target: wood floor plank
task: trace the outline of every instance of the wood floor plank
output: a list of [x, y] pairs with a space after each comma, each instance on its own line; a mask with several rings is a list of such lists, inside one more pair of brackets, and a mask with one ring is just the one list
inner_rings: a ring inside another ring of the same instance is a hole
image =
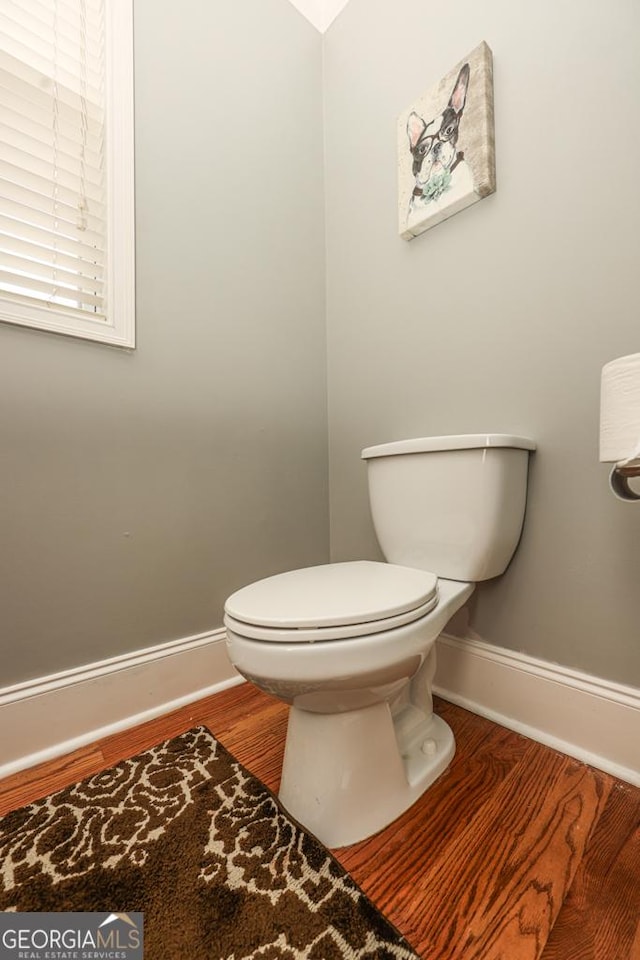
[[246, 683], [184, 706], [172, 712], [153, 719], [128, 731], [126, 737], [118, 733], [103, 739], [99, 743], [108, 763], [113, 764], [200, 724], [204, 723], [205, 717], [212, 715], [217, 719], [232, 727], [244, 717], [250, 715], [254, 702]]
[[98, 747], [92, 744], [64, 757], [54, 759], [20, 772], [11, 777], [0, 780], [0, 816], [44, 797], [105, 768], [106, 764], [102, 753]]
[[[539, 956], [571, 884], [589, 836], [612, 786], [607, 777], [534, 743], [463, 832], [448, 845], [426, 873], [413, 884], [411, 915], [405, 914], [398, 925], [420, 951], [443, 960], [533, 960]], [[398, 900], [406, 898], [404, 890]]]
[[251, 713], [242, 720], [231, 726], [217, 716], [208, 715], [202, 719], [204, 723], [216, 737], [234, 756], [276, 794], [279, 787], [288, 715], [288, 709], [284, 704], [269, 699], [259, 706], [255, 705]]
[[[628, 960], [640, 960], [640, 924], [638, 924], [635, 937], [629, 953]], [[599, 960], [606, 959], [606, 955], [602, 953], [602, 956], [597, 959]], [[619, 954], [621, 960], [626, 960], [623, 954]]]
[[605, 809], [594, 831], [565, 902], [540, 960], [595, 960], [610, 956], [633, 956], [634, 940], [640, 953], [640, 791], [618, 782], [611, 791]]
[[[394, 922], [403, 923], [405, 900], [410, 914], [413, 897], [412, 881], [401, 893], [398, 886], [398, 874], [412, 878], [425, 872], [441, 853], [455, 842], [455, 838], [465, 831], [469, 822], [520, 760], [528, 742], [523, 737], [487, 722], [489, 732], [483, 723], [474, 734], [471, 723], [465, 737], [461, 732], [462, 723], [454, 723], [456, 739], [461, 745], [448, 771], [407, 811], [389, 828], [374, 837], [336, 852], [338, 859], [372, 898], [394, 914]], [[371, 870], [371, 857], [378, 858], [379, 867], [375, 872]], [[419, 829], [420, 844], [411, 842]]]
[[[439, 699], [436, 706], [456, 734], [457, 752], [449, 770], [408, 812], [373, 838], [335, 853], [373, 901], [403, 932], [425, 960], [635, 960], [640, 960], [640, 931], [637, 926], [640, 903], [640, 791]], [[203, 723], [255, 775], [277, 792], [286, 733], [287, 707], [244, 683], [128, 731], [116, 734], [68, 756], [0, 782], [0, 811], [6, 812], [98, 771], [189, 728]], [[556, 919], [556, 933], [547, 936]]]

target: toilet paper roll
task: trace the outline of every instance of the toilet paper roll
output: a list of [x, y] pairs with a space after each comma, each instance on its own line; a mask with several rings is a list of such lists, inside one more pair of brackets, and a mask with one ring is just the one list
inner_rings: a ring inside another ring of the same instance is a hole
[[601, 384], [600, 436], [600, 460], [616, 463], [618, 467], [631, 468], [640, 467], [640, 352], [614, 360], [603, 366]]

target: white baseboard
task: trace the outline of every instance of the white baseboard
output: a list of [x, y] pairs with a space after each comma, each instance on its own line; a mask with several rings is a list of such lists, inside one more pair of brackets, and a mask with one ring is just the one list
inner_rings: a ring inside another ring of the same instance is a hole
[[434, 691], [445, 699], [628, 782], [640, 786], [640, 690], [607, 681], [495, 646], [474, 638], [459, 638], [444, 634], [437, 641], [437, 666]]
[[52, 675], [38, 678], [0, 690], [0, 778], [67, 753], [96, 740], [144, 722], [242, 681], [230, 663], [226, 652], [224, 628], [212, 632], [165, 643]]
[[[106, 736], [135, 726], [242, 681], [227, 658], [223, 628], [212, 632], [159, 645], [9, 687], [0, 690], [0, 778], [70, 752]], [[448, 700], [640, 787], [640, 690], [616, 684], [470, 638], [463, 639], [444, 634], [437, 640], [438, 660], [434, 691]]]

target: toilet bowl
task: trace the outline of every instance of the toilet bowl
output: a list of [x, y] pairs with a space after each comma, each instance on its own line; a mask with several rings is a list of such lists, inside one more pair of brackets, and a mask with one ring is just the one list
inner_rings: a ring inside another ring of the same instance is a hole
[[[298, 602], [299, 626], [289, 617], [286, 626], [265, 615], [270, 626], [242, 621], [259, 608], [249, 588], [228, 599], [225, 623], [231, 658], [238, 671], [263, 690], [291, 704], [279, 798], [290, 813], [330, 847], [344, 846], [377, 832], [403, 812], [447, 767], [455, 750], [453, 736], [447, 725], [432, 712], [433, 643], [448, 620], [473, 592], [472, 584], [442, 580], [422, 571], [367, 561], [313, 567], [260, 582], [286, 607], [286, 594], [304, 595], [310, 605], [306, 612]], [[337, 616], [336, 593], [351, 589], [355, 592], [353, 610], [363, 616], [362, 603], [368, 597], [367, 622], [336, 623], [337, 618], [351, 619], [345, 609]], [[406, 606], [414, 601], [416, 606], [384, 617], [392, 605], [384, 585], [397, 594], [404, 581]], [[307, 626], [314, 616], [321, 625]]]
[[451, 617], [470, 597], [477, 581], [502, 573], [516, 547], [524, 516], [528, 451], [534, 448], [528, 439], [491, 434], [395, 442], [362, 451], [368, 463], [372, 515], [387, 563], [367, 560], [330, 564], [282, 573], [246, 586], [229, 597], [224, 608], [228, 653], [237, 670], [261, 689], [291, 705], [279, 797], [290, 813], [329, 847], [345, 846], [374, 834], [404, 812], [447, 769], [456, 747], [449, 725], [433, 713], [431, 689], [435, 670], [435, 641]]

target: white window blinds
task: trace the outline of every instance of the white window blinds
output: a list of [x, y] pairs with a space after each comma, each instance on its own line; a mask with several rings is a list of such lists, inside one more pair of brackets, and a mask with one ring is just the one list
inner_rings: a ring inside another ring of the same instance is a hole
[[[109, 232], [114, 226], [109, 215], [112, 166], [108, 155], [107, 71], [105, 4], [121, 5], [121, 0], [2, 0], [0, 7], [0, 294], [2, 319], [26, 324], [28, 315], [37, 319], [32, 325], [55, 329], [58, 322], [66, 333], [120, 342], [117, 336], [103, 337], [96, 330], [100, 325], [113, 326], [109, 293], [111, 275]], [[115, 126], [122, 127], [121, 116]]]

